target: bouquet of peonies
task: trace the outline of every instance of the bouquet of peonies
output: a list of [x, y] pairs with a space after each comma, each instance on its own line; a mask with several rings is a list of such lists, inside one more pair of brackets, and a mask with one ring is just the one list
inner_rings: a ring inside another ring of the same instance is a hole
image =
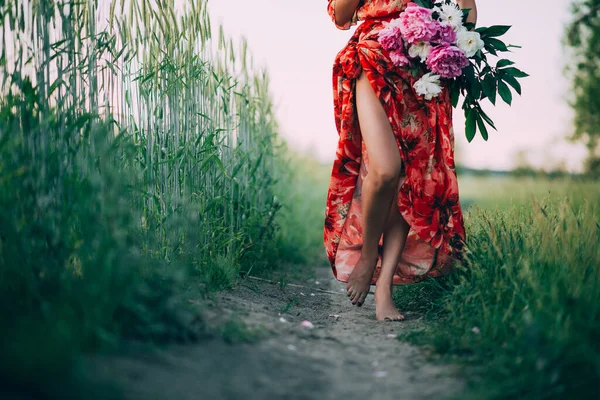
[[457, 106], [460, 93], [465, 97], [462, 107], [465, 113], [466, 123], [466, 135], [469, 142], [473, 139], [478, 128], [485, 141], [488, 137], [486, 123], [496, 130], [493, 122], [481, 108], [480, 101], [486, 98], [495, 105], [497, 94], [510, 106], [512, 95], [509, 85], [521, 95], [521, 87], [517, 79], [529, 76], [513, 66], [513, 62], [507, 59], [500, 59], [493, 67], [488, 61], [488, 55], [498, 56], [498, 52], [508, 52], [510, 47], [520, 46], [507, 45], [498, 38], [507, 32], [511, 26], [500, 26], [482, 27], [474, 30], [474, 24], [465, 22], [470, 9], [461, 10], [452, 0], [413, 0], [398, 18], [388, 22], [378, 35], [378, 40], [382, 47], [387, 50], [394, 65], [410, 67], [414, 76], [423, 75], [414, 85], [414, 90], [428, 101], [442, 93], [443, 83], [449, 88], [453, 107]]

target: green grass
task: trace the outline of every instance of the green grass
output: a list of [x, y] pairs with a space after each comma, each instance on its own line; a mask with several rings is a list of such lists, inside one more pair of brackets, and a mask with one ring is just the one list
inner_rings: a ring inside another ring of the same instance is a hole
[[270, 334], [265, 327], [261, 325], [254, 327], [250, 327], [242, 320], [240, 316], [232, 315], [228, 320], [219, 327], [219, 332], [224, 341], [231, 344], [244, 343], [254, 343], [266, 337]]
[[567, 198], [578, 208], [586, 198], [591, 199], [600, 197], [600, 186], [597, 181], [588, 180], [562, 179], [549, 180], [541, 178], [487, 177], [476, 177], [468, 175], [459, 175], [459, 188], [463, 209], [475, 205], [488, 209], [498, 208], [504, 209], [515, 206], [524, 205], [531, 206], [531, 199], [549, 199], [558, 200]]
[[[84, 352], [112, 350], [125, 338], [156, 343], [196, 340], [205, 330], [188, 297], [231, 287], [241, 270], [258, 272], [278, 266], [278, 244], [291, 249], [290, 236], [276, 238], [280, 205], [274, 192], [293, 193], [292, 185], [284, 159], [287, 150], [278, 136], [266, 72], [254, 66], [244, 41], [238, 49], [220, 28], [215, 38], [205, 0], [185, 2], [185, 9], [178, 13], [173, 2], [111, 1], [110, 15], [102, 15], [97, 1], [0, 1], [0, 247], [0, 315], [6, 328], [0, 332], [0, 386], [64, 399], [63, 391], [77, 386], [77, 358]], [[302, 250], [294, 259], [303, 260]]]
[[279, 228], [276, 239], [281, 262], [312, 265], [328, 265], [323, 244], [323, 224], [326, 199], [331, 169], [330, 165], [320, 163], [310, 156], [290, 151], [285, 167], [289, 170], [289, 179], [279, 181], [275, 188], [277, 196], [281, 198], [282, 208], [278, 214], [277, 221]]
[[597, 182], [543, 181], [490, 179], [467, 183], [464, 187], [477, 189], [462, 191], [463, 199], [471, 195], [476, 199], [466, 213], [467, 235], [466, 263], [456, 274], [444, 279], [398, 289], [394, 295], [399, 308], [422, 312], [429, 323], [426, 328], [407, 333], [403, 338], [434, 348], [439, 355], [481, 367], [467, 369], [471, 376], [468, 394], [459, 398], [490, 399], [528, 398], [532, 399], [597, 398], [600, 393], [600, 281], [600, 186]]

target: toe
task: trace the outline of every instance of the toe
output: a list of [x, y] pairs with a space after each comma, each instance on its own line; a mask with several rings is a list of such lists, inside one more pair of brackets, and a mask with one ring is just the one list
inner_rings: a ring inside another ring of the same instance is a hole
[[361, 295], [359, 297], [357, 304], [359, 307], [363, 305], [365, 301], [368, 294], [368, 292], [363, 292], [365, 293], [361, 293]]
[[348, 292], [348, 296], [351, 302], [353, 300], [355, 293], [356, 292], [352, 289]]

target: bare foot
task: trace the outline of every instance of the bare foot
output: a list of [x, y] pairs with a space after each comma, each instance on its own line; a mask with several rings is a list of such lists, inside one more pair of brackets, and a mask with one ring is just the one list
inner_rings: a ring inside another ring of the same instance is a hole
[[383, 285], [386, 287], [381, 287], [378, 285], [375, 291], [376, 315], [376, 319], [379, 321], [401, 321], [405, 319], [404, 315], [400, 314], [393, 302], [392, 295], [392, 288], [387, 285]]
[[371, 261], [361, 256], [355, 267], [353, 269], [347, 284], [347, 296], [350, 297], [352, 304], [362, 306], [369, 292], [376, 265], [376, 261]]

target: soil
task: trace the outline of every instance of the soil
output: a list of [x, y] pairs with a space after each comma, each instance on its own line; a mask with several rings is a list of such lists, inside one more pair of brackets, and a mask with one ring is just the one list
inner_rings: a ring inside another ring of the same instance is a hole
[[[247, 279], [237, 289], [217, 294], [210, 307], [204, 306], [204, 314], [209, 324], [216, 327], [231, 319], [242, 321], [263, 337], [250, 343], [226, 343], [221, 336], [190, 345], [170, 346], [153, 352], [132, 348], [119, 355], [94, 356], [89, 367], [97, 379], [121, 386], [124, 399], [164, 400], [273, 399], [361, 399], [392, 399], [396, 400], [443, 399], [461, 392], [464, 384], [457, 367], [450, 365], [437, 365], [427, 359], [420, 349], [396, 339], [395, 335], [403, 329], [411, 329], [422, 323], [417, 316], [406, 312], [407, 320], [400, 322], [379, 322], [375, 320], [375, 309], [372, 293], [362, 307], [353, 306], [344, 293], [345, 284], [336, 281], [329, 268], [318, 268], [309, 279], [295, 280], [288, 286]], [[314, 328], [303, 326], [301, 321], [310, 321]]]

